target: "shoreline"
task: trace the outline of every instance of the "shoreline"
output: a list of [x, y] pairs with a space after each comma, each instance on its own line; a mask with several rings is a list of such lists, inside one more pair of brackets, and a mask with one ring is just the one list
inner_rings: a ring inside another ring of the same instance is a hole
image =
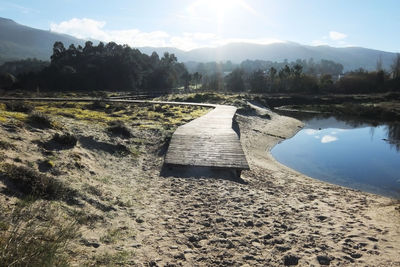
[[[271, 111], [253, 106], [259, 115], [267, 114], [271, 116], [271, 120], [263, 124], [258, 117], [246, 118], [239, 118], [241, 129], [244, 128], [246, 134], [242, 135], [242, 144], [249, 159], [251, 168], [260, 168], [265, 171], [273, 171], [272, 177], [278, 179], [286, 177], [286, 184], [289, 181], [298, 185], [297, 189], [293, 190], [295, 194], [303, 193], [300, 184], [312, 187], [313, 191], [326, 196], [325, 199], [314, 199], [313, 201], [329, 202], [328, 206], [339, 207], [336, 209], [320, 209], [320, 212], [326, 214], [353, 211], [350, 218], [342, 217], [336, 221], [337, 227], [341, 227], [345, 229], [354, 222], [353, 220], [357, 218], [360, 225], [360, 229], [352, 229], [350, 239], [355, 238], [359, 238], [366, 235], [371, 235], [368, 240], [383, 240], [388, 243], [384, 252], [385, 256], [386, 264], [381, 256], [371, 256], [375, 253], [368, 252], [368, 257], [362, 256], [359, 261], [356, 260], [359, 255], [351, 254], [349, 258], [345, 255], [340, 255], [344, 253], [349, 252], [348, 247], [355, 246], [347, 244], [345, 239], [342, 248], [332, 246], [332, 258], [349, 260], [346, 264], [352, 264], [356, 262], [361, 265], [368, 264], [386, 266], [400, 266], [400, 256], [395, 251], [400, 251], [400, 218], [399, 201], [393, 198], [388, 197], [353, 189], [323, 181], [307, 176], [282, 164], [275, 159], [270, 152], [273, 147], [284, 140], [293, 136], [305, 125], [296, 119], [279, 115]], [[383, 236], [380, 238], [375, 238], [372, 229], [378, 225], [387, 229], [378, 233], [390, 233], [392, 240], [387, 239]], [[353, 200], [343, 202], [342, 198], [348, 198]], [[362, 229], [368, 223], [371, 225], [368, 229]], [[354, 231], [359, 231], [360, 235], [354, 233]], [[341, 202], [340, 206], [334, 205]], [[363, 246], [366, 242], [360, 242]], [[333, 231], [332, 227], [331, 229], [326, 232]], [[253, 140], [257, 140], [255, 145]], [[374, 248], [379, 246], [374, 244]], [[262, 147], [267, 148], [263, 151]], [[335, 224], [332, 220], [331, 225]], [[321, 223], [323, 226], [324, 219]], [[362, 203], [361, 207], [358, 203]], [[364, 262], [367, 257], [369, 259]]]

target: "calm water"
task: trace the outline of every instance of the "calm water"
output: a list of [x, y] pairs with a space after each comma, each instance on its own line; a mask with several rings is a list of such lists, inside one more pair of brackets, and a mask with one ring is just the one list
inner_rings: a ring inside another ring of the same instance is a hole
[[315, 118], [302, 118], [305, 123], [305, 127], [293, 137], [275, 146], [272, 150], [272, 154], [279, 162], [307, 175], [314, 178], [352, 188], [400, 199], [400, 125], [385, 125], [375, 126], [354, 122], [339, 120], [333, 117]]

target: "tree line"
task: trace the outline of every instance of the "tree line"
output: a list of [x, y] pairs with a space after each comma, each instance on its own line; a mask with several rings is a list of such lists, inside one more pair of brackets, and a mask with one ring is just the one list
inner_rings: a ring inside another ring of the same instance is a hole
[[[155, 52], [149, 56], [126, 45], [119, 45], [113, 42], [105, 44], [101, 42], [96, 46], [88, 40], [84, 47], [71, 44], [67, 49], [62, 42], [54, 42], [53, 52], [49, 63], [45, 64], [41, 61], [33, 60], [7, 63], [0, 67], [0, 72], [3, 70], [16, 76], [17, 83], [12, 86], [16, 88], [21, 88], [29, 90], [37, 90], [35, 89], [54, 91], [70, 90], [93, 91], [166, 91], [179, 86], [184, 86], [189, 83], [190, 76], [183, 63], [179, 63], [174, 54], [165, 53], [161, 58]], [[20, 70], [22, 65], [30, 71], [14, 71], [17, 65]]]
[[[201, 88], [205, 90], [213, 90], [229, 92], [242, 92], [244, 91], [256, 93], [375, 93], [400, 90], [400, 54], [398, 54], [394, 61], [390, 71], [383, 70], [379, 61], [377, 61], [377, 70], [369, 72], [361, 68], [347, 73], [343, 73], [343, 66], [332, 61], [322, 60], [316, 64], [311, 61], [299, 60], [286, 64], [282, 63], [271, 66], [270, 64], [263, 64], [267, 61], [245, 61], [228, 73], [222, 71], [210, 72], [203, 72]], [[221, 64], [217, 69], [223, 70], [223, 64]]]
[[400, 53], [396, 56], [390, 72], [382, 69], [382, 64], [378, 58], [376, 71], [368, 71], [360, 69], [345, 73], [341, 64], [328, 60], [321, 60], [315, 63], [314, 59], [277, 62], [258, 60], [247, 60], [237, 65], [229, 61], [223, 62], [195, 63], [197, 62], [180, 63], [174, 54], [165, 53], [161, 58], [154, 52], [150, 55], [143, 54], [138, 50], [125, 45], [119, 45], [113, 42], [105, 44], [101, 42], [96, 45], [89, 41], [83, 46], [70, 45], [67, 49], [62, 42], [54, 43], [52, 55], [49, 62], [31, 59], [8, 62], [0, 66], [0, 88], [14, 88], [30, 90], [57, 91], [122, 91], [145, 92], [170, 92], [175, 88], [198, 90], [228, 92], [277, 93], [368, 93], [392, 91], [400, 89]]

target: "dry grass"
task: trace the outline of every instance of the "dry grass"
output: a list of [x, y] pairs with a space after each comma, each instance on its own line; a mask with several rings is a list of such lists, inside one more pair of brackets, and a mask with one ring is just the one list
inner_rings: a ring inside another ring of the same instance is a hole
[[75, 223], [66, 219], [60, 212], [59, 208], [46, 202], [38, 202], [33, 204], [18, 206], [6, 217], [3, 209], [0, 218], [0, 249], [0, 266], [68, 266], [68, 258], [66, 252], [66, 248], [69, 242], [78, 236], [78, 229]]

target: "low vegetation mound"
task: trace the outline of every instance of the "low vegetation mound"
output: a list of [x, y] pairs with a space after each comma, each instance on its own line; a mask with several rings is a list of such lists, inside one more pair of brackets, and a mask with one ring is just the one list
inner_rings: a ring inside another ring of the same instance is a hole
[[113, 121], [109, 123], [109, 127], [106, 129], [111, 133], [125, 138], [129, 138], [132, 137], [132, 133], [122, 121]]
[[56, 133], [51, 140], [52, 142], [56, 143], [64, 148], [73, 148], [77, 143], [77, 137], [70, 133], [64, 133], [62, 134]]
[[31, 126], [44, 129], [51, 128], [53, 127], [53, 124], [49, 117], [44, 114], [40, 112], [35, 111], [30, 113], [27, 119], [27, 121]]
[[25, 102], [21, 101], [8, 101], [10, 102], [6, 102], [6, 107], [7, 111], [18, 112], [28, 113], [33, 111], [34, 107], [31, 105]]
[[68, 197], [73, 197], [74, 193], [71, 189], [65, 186], [61, 181], [38, 172], [32, 168], [25, 166], [17, 166], [12, 164], [4, 163], [1, 168], [0, 172], [0, 176], [5, 179], [10, 181], [20, 192], [27, 196], [31, 196], [35, 198], [52, 199], [60, 199], [64, 200]]

